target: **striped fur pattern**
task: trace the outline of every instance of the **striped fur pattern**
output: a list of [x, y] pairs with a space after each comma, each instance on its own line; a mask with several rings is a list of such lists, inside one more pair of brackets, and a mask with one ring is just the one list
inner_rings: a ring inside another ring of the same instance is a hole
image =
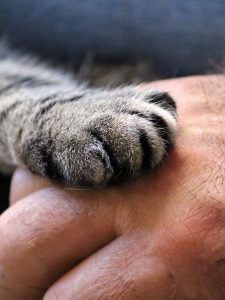
[[167, 93], [155, 90], [142, 91], [135, 86], [121, 87], [112, 90], [88, 88], [84, 85], [78, 83], [72, 74], [49, 66], [33, 58], [12, 52], [6, 46], [0, 45], [0, 166], [2, 171], [10, 172], [18, 165], [25, 165], [34, 173], [60, 182], [70, 186], [97, 186], [106, 185], [150, 171], [160, 163], [170, 147], [174, 142], [177, 124], [176, 119], [176, 106], [174, 101]]

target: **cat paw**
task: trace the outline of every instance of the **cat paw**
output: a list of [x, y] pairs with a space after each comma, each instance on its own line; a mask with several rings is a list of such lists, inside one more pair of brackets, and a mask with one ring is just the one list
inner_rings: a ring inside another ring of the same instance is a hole
[[158, 165], [166, 154], [168, 149], [174, 142], [176, 130], [176, 106], [172, 98], [166, 93], [157, 91], [141, 92], [134, 89], [125, 88], [112, 91], [107, 91], [85, 96], [74, 104], [64, 105], [62, 109], [67, 118], [60, 126], [56, 126], [58, 130], [51, 129], [51, 136], [43, 138], [43, 134], [29, 141], [25, 153], [30, 153], [26, 157], [25, 163], [36, 173], [64, 183], [71, 186], [98, 186], [107, 185], [148, 172]]

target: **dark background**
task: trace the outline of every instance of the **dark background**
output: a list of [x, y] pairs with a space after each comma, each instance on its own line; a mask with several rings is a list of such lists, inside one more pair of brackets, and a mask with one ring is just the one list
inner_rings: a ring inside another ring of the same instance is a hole
[[77, 64], [81, 63], [88, 54], [99, 60], [134, 61], [140, 58], [150, 60], [154, 65], [154, 71], [161, 76], [171, 77], [206, 73], [215, 69], [216, 64], [221, 64], [225, 56], [225, 0], [190, 0], [186, 1], [178, 0], [132, 0], [126, 1], [120, 0], [17, 0], [0, 0], [0, 35], [8, 36], [15, 45], [32, 50], [52, 58]]

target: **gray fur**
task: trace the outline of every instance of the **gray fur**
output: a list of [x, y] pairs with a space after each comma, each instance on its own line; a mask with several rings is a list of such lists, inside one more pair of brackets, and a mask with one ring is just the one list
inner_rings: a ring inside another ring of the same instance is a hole
[[112, 90], [92, 89], [78, 83], [72, 74], [46, 65], [33, 58], [11, 52], [6, 46], [0, 45], [0, 160], [1, 170], [10, 171], [17, 165], [26, 165], [35, 173], [74, 186], [82, 185], [95, 186], [109, 184], [150, 170], [158, 165], [166, 154], [167, 146], [173, 144], [176, 131], [176, 109], [172, 98], [166, 93], [153, 90], [142, 91], [135, 86], [122, 87]]

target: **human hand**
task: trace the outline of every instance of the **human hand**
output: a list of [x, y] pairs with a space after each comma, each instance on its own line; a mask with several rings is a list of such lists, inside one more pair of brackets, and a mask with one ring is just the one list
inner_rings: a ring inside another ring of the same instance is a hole
[[178, 103], [180, 130], [177, 139], [177, 143], [164, 164], [150, 176], [142, 177], [130, 183], [104, 190], [87, 191], [62, 189], [21, 169], [15, 173], [11, 192], [11, 206], [0, 218], [0, 300], [29, 300], [42, 299], [46, 300], [99, 299], [144, 299], [161, 300], [176, 299], [180, 300], [189, 299], [201, 300], [206, 299], [219, 300], [225, 299], [225, 198], [224, 175], [225, 153], [224, 149], [225, 123], [225, 76], [202, 76], [156, 82], [148, 85], [169, 91]]

